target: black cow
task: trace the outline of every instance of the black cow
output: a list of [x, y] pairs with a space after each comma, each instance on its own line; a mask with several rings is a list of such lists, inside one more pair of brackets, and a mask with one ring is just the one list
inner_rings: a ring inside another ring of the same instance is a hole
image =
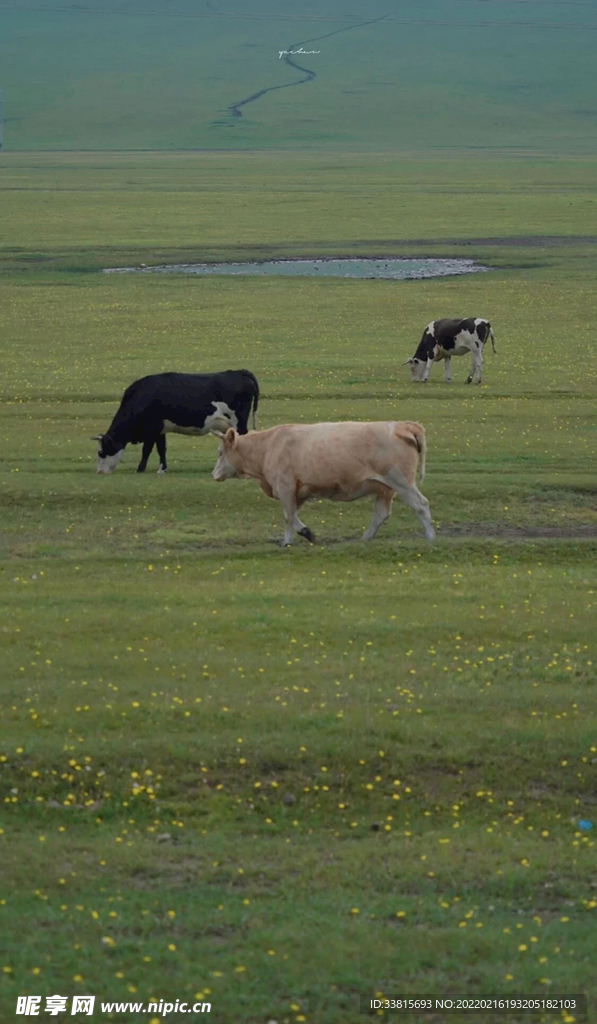
[[166, 433], [171, 432], [196, 436], [206, 434], [213, 430], [225, 431], [232, 426], [241, 434], [247, 434], [249, 415], [253, 407], [253, 429], [255, 429], [259, 394], [258, 382], [254, 375], [245, 369], [206, 374], [165, 373], [146, 376], [134, 382], [126, 389], [119, 408], [106, 434], [93, 437], [98, 443], [97, 473], [110, 474], [120, 461], [126, 444], [143, 444], [142, 457], [136, 472], [145, 471], [150, 452], [156, 444], [160, 461], [158, 473], [166, 472]]
[[494, 336], [489, 321], [483, 318], [445, 319], [434, 321], [427, 325], [414, 356], [407, 360], [404, 365], [410, 364], [411, 378], [414, 382], [426, 382], [429, 374], [432, 362], [445, 360], [445, 381], [450, 382], [450, 360], [453, 355], [463, 355], [470, 351], [472, 355], [471, 369], [466, 382], [470, 384], [475, 374], [477, 384], [481, 383], [483, 352], [486, 341], [490, 338], [494, 353], [496, 352]]

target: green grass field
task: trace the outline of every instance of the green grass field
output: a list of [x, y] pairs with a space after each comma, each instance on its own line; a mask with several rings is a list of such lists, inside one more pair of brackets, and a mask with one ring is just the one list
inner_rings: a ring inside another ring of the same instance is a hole
[[[595, 829], [582, 831], [578, 820], [595, 822], [596, 392], [593, 327], [597, 315], [594, 161], [475, 160], [320, 154], [82, 155], [4, 153], [0, 173], [0, 307], [2, 311], [2, 656], [0, 769], [3, 787], [0, 983], [3, 1021], [13, 1020], [17, 995], [96, 994], [98, 1001], [205, 1000], [218, 1022], [358, 1024], [358, 994], [587, 994], [595, 1000]], [[130, 448], [113, 477], [96, 476], [93, 434], [106, 429], [127, 383], [144, 374], [168, 369], [205, 370], [247, 365], [263, 387], [259, 425], [327, 419], [417, 419], [426, 426], [430, 454], [424, 486], [439, 536], [427, 546], [414, 515], [397, 501], [391, 519], [368, 546], [358, 541], [370, 515], [369, 504], [311, 503], [303, 514], [319, 540], [281, 551], [282, 510], [249, 482], [213, 483], [216, 439], [170, 438], [168, 474], [134, 474], [138, 451]], [[495, 267], [488, 274], [414, 282], [103, 275], [105, 266], [254, 256], [357, 253], [465, 255]], [[426, 387], [410, 385], [405, 361], [429, 319], [452, 315], [487, 315], [495, 328], [498, 356], [487, 353], [483, 387], [465, 387], [468, 361], [454, 359], [450, 386], [436, 366]], [[144, 1012], [97, 1013], [93, 1018], [122, 1022], [164, 1019]], [[576, 1015], [511, 1014], [508, 1021], [581, 1020]], [[404, 1016], [410, 1022], [460, 1018]]]
[[[80, 5], [57, 0], [8, 0], [0, 5], [0, 64], [5, 113], [6, 150], [313, 150], [486, 151], [497, 156], [502, 150], [569, 154], [595, 153], [595, 104], [594, 47], [597, 28], [593, 3], [567, 0], [426, 0], [424, 6], [414, 0], [374, 0], [348, 6], [340, 0], [294, 3], [289, 0], [261, 0], [256, 8], [242, 0], [213, 4], [206, 0], [94, 0]], [[315, 79], [284, 63], [278, 54], [302, 42], [307, 54], [293, 59], [315, 74]], [[231, 116], [230, 107], [264, 90], [272, 90], [238, 109], [240, 117]]]

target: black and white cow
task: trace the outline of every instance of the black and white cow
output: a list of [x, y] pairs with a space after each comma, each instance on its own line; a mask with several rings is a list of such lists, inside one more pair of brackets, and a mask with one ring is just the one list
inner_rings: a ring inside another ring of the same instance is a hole
[[136, 472], [145, 471], [150, 452], [156, 444], [159, 457], [159, 473], [166, 472], [166, 433], [171, 432], [195, 436], [206, 434], [213, 430], [226, 431], [232, 426], [241, 434], [247, 434], [249, 415], [253, 407], [253, 430], [256, 426], [256, 414], [259, 397], [259, 387], [256, 377], [246, 369], [202, 374], [166, 373], [147, 376], [134, 382], [126, 389], [119, 408], [107, 432], [91, 439], [98, 441], [97, 473], [110, 474], [120, 461], [126, 444], [143, 444], [142, 457]]
[[496, 350], [494, 336], [489, 321], [482, 318], [469, 318], [465, 319], [445, 319], [433, 321], [426, 327], [414, 356], [407, 360], [404, 365], [409, 364], [412, 382], [427, 382], [432, 362], [444, 360], [446, 382], [450, 381], [450, 362], [452, 355], [460, 356], [470, 352], [472, 356], [471, 370], [465, 382], [470, 383], [475, 375], [477, 384], [481, 383], [483, 360], [483, 351], [486, 342], [490, 337], [494, 354]]

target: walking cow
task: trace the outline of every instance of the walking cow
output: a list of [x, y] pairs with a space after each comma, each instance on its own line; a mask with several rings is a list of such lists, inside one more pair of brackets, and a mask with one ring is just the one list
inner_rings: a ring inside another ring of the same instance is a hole
[[417, 466], [421, 481], [424, 476], [426, 446], [424, 428], [416, 422], [386, 422], [352, 422], [282, 425], [240, 437], [233, 428], [219, 434], [221, 441], [213, 477], [218, 482], [236, 477], [253, 478], [268, 497], [277, 499], [282, 503], [286, 527], [282, 546], [291, 545], [294, 531], [313, 543], [314, 533], [298, 518], [297, 511], [308, 498], [326, 498], [338, 501], [350, 501], [369, 495], [375, 497], [373, 518], [362, 539], [368, 540], [374, 537], [380, 525], [389, 517], [393, 498], [397, 494], [418, 516], [428, 540], [436, 536], [431, 521], [428, 502], [415, 485]]
[[489, 321], [482, 318], [469, 318], [461, 320], [453, 319], [436, 320], [427, 325], [414, 356], [404, 362], [410, 366], [412, 382], [427, 382], [432, 362], [444, 360], [445, 381], [450, 382], [450, 362], [452, 355], [460, 356], [470, 352], [472, 356], [472, 364], [466, 383], [470, 383], [475, 375], [477, 384], [481, 383], [483, 360], [483, 351], [486, 342], [490, 337], [494, 354], [496, 350], [494, 336]]
[[166, 472], [166, 433], [170, 432], [196, 436], [233, 427], [241, 434], [246, 434], [252, 405], [254, 430], [260, 390], [255, 375], [245, 369], [206, 374], [165, 373], [147, 376], [134, 382], [126, 389], [119, 408], [107, 432], [91, 439], [98, 441], [97, 473], [110, 474], [120, 460], [127, 444], [143, 443], [142, 456], [136, 472], [144, 472], [153, 446], [157, 446], [159, 461], [158, 473]]

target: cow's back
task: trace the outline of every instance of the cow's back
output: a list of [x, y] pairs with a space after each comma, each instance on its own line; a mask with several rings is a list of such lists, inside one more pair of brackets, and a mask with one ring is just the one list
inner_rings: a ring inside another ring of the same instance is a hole
[[160, 417], [167, 419], [183, 417], [184, 425], [194, 423], [197, 414], [203, 414], [213, 411], [213, 401], [229, 404], [240, 391], [257, 398], [259, 394], [258, 382], [252, 372], [242, 369], [200, 374], [190, 374], [171, 371], [146, 376], [135, 381], [126, 389], [109, 431], [130, 425], [136, 439], [143, 439], [147, 422], [154, 419], [157, 423]]
[[244, 369], [207, 373], [184, 373], [172, 371], [156, 374], [148, 375], [133, 382], [124, 392], [122, 403], [144, 404], [157, 399], [168, 401], [175, 400], [184, 394], [193, 399], [201, 398], [216, 391], [228, 396], [241, 390], [259, 394], [258, 381], [251, 371]]
[[137, 383], [142, 386], [138, 393], [148, 404], [155, 403], [166, 406], [177, 405], [184, 403], [192, 406], [203, 402], [208, 398], [225, 402], [241, 381], [234, 381], [230, 371], [224, 371], [219, 373], [207, 374], [190, 374], [175, 372], [169, 372], [144, 378]]
[[434, 321], [434, 340], [440, 344], [444, 341], [451, 341], [463, 330], [470, 332], [474, 329], [474, 319], [445, 319]]
[[[400, 452], [408, 444], [403, 435], [403, 424], [391, 421], [370, 423], [350, 422], [298, 425], [283, 425], [250, 437], [258, 436], [265, 447], [263, 466], [265, 477], [275, 485], [282, 477], [293, 476], [299, 483], [316, 490], [326, 490], [335, 485], [341, 488], [355, 486], [362, 480], [382, 477], [400, 461]], [[406, 461], [417, 463], [416, 445], [411, 441], [412, 457]]]

